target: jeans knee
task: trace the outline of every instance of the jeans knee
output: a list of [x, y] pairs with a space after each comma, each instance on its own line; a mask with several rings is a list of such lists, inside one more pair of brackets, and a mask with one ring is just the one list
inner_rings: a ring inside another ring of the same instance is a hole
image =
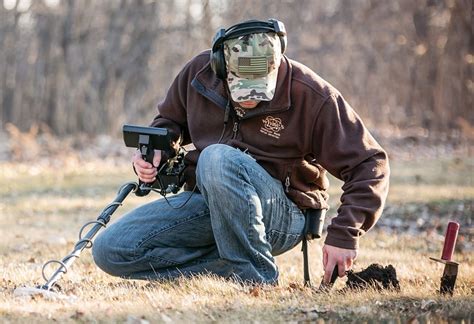
[[106, 241], [106, 233], [102, 232], [101, 235], [97, 236], [93, 243], [92, 250], [92, 255], [95, 263], [100, 269], [109, 274], [116, 276], [120, 276], [120, 274], [113, 270], [119, 270], [113, 265], [113, 261], [110, 257], [114, 254], [111, 248], [111, 242]]
[[198, 184], [202, 185], [222, 181], [225, 176], [225, 169], [229, 169], [229, 163], [233, 163], [233, 159], [230, 155], [235, 149], [227, 145], [223, 144], [214, 144], [205, 148], [201, 153], [199, 157], [196, 173]]
[[227, 158], [229, 153], [235, 151], [235, 149], [227, 145], [223, 144], [212, 144], [204, 149], [201, 153], [199, 157], [198, 165], [200, 164], [209, 167], [215, 166], [221, 164], [223, 160]]

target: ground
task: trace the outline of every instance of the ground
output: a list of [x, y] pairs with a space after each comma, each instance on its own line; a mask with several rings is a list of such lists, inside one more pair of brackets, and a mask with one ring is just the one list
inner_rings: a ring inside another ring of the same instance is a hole
[[[474, 185], [473, 181], [474, 159], [471, 152], [460, 154], [447, 149], [414, 148], [408, 156], [394, 147], [391, 156], [392, 173], [390, 194], [382, 217], [377, 226], [363, 237], [354, 270], [361, 270], [373, 263], [394, 266], [400, 283], [400, 291], [356, 291], [341, 293], [346, 279], [339, 279], [330, 294], [317, 294], [309, 288], [303, 287], [302, 257], [300, 246], [277, 258], [281, 274], [279, 287], [254, 288], [208, 276], [165, 282], [127, 281], [108, 276], [94, 265], [89, 250], [85, 250], [77, 261], [59, 282], [64, 299], [51, 300], [44, 297], [15, 297], [14, 291], [16, 287], [42, 285], [41, 270], [43, 263], [51, 259], [60, 259], [72, 250], [82, 224], [97, 217], [105, 206], [113, 200], [120, 185], [135, 178], [127, 154], [113, 156], [67, 155], [26, 160], [20, 162], [6, 159], [0, 162], [0, 318], [7, 323], [36, 322], [124, 322], [128, 323], [215, 322], [384, 322], [389, 323], [410, 322], [415, 323], [472, 322], [474, 317], [474, 264], [472, 219], [474, 206]], [[441, 256], [445, 228], [450, 219], [462, 224], [454, 258], [460, 265], [454, 296], [440, 296], [437, 292], [444, 267], [428, 258]], [[312, 241], [310, 247], [312, 280], [316, 287], [322, 277], [321, 241]], [[113, 221], [132, 208], [156, 197], [152, 195], [142, 198], [131, 195], [112, 217]], [[326, 224], [336, 214], [341, 182], [331, 179], [331, 207]]]

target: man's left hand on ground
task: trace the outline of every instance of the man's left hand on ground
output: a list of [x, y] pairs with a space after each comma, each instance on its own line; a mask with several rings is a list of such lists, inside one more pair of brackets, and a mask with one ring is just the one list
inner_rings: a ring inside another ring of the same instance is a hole
[[338, 266], [339, 277], [345, 276], [345, 272], [351, 269], [354, 260], [356, 259], [358, 250], [346, 249], [324, 244], [323, 249], [323, 256], [324, 278], [324, 283], [329, 283], [333, 271], [335, 266]]

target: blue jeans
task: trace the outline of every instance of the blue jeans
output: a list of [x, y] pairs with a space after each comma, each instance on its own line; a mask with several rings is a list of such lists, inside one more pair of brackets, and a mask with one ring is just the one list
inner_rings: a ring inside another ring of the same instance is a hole
[[223, 144], [215, 144], [204, 149], [200, 156], [196, 172], [198, 187], [201, 193], [182, 192], [167, 199], [173, 207], [179, 206], [192, 195], [189, 201], [181, 209], [173, 209], [163, 198], [143, 205], [125, 215], [106, 229], [96, 238], [93, 248], [93, 256], [96, 263], [100, 268], [109, 274], [126, 278], [141, 279], [169, 279], [181, 276], [191, 276], [197, 274], [214, 274], [219, 276], [257, 283], [276, 284], [278, 279], [278, 271], [274, 256], [289, 250], [299, 243], [302, 237], [305, 221], [304, 215], [293, 202], [286, 197], [281, 182], [273, 178], [249, 155], [239, 150]]

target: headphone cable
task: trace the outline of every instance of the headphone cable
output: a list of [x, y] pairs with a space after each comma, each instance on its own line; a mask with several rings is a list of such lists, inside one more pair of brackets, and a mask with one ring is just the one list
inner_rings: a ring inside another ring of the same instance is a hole
[[230, 107], [231, 107], [230, 103], [230, 99], [228, 99], [225, 110], [224, 119], [224, 125], [222, 131], [222, 132], [218, 141], [217, 144], [221, 143], [222, 140], [224, 135], [229, 118], [230, 112]]

